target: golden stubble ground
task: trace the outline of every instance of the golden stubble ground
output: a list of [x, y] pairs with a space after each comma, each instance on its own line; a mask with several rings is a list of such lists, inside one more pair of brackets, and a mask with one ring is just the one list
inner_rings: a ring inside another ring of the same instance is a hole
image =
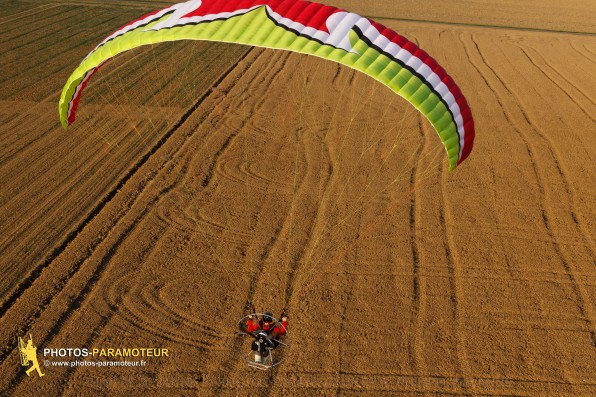
[[[0, 20], [0, 257], [3, 277], [0, 281], [0, 392], [10, 395], [374, 395], [596, 395], [596, 274], [594, 258], [596, 111], [596, 38], [586, 22], [591, 3], [578, 1], [561, 11], [551, 4], [522, 7], [519, 2], [504, 2], [498, 13], [491, 1], [430, 3], [427, 13], [406, 1], [394, 7], [388, 2], [376, 2], [371, 9], [346, 1], [339, 6], [375, 17], [422, 46], [448, 70], [465, 94], [476, 118], [477, 138], [473, 154], [451, 174], [433, 128], [412, 107], [363, 75], [332, 63], [294, 54], [220, 44], [176, 43], [135, 51], [107, 64], [87, 89], [75, 125], [66, 132], [58, 125], [57, 104], [61, 85], [85, 54], [113, 29], [150, 9], [146, 2], [2, 2]], [[290, 318], [290, 347], [283, 351], [284, 364], [267, 373], [248, 368], [234, 349], [234, 333], [249, 298], [262, 310], [287, 308]], [[171, 356], [148, 358], [144, 368], [44, 367], [41, 348], [164, 347]], [[27, 377], [18, 362], [17, 337], [32, 333], [46, 377]]]

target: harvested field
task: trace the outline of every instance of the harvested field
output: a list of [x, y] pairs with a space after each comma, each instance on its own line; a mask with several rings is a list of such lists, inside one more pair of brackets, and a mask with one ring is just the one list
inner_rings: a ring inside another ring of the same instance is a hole
[[[595, 181], [596, 127], [596, 32], [586, 16], [596, 12], [593, 3], [577, 0], [563, 10], [547, 1], [534, 13], [532, 3], [505, 2], [497, 13], [492, 2], [455, 0], [431, 4], [426, 12], [414, 2], [377, 2], [371, 6], [347, 0], [334, 4], [373, 17], [419, 44], [444, 66], [465, 93], [476, 120], [477, 140], [470, 158], [451, 173], [433, 127], [402, 99], [364, 75], [331, 62], [290, 53], [217, 43], [193, 42], [168, 43], [132, 51], [112, 60], [97, 73], [84, 95], [76, 124], [64, 132], [56, 114], [60, 90], [70, 73], [93, 46], [119, 26], [154, 8], [154, 3], [142, 1], [76, 1], [67, 3], [0, 0], [0, 228], [0, 265], [0, 395], [163, 395], [376, 396], [445, 395], [596, 396], [596, 187]], [[263, 310], [288, 308], [291, 346], [283, 350], [283, 365], [266, 372], [249, 368], [234, 349], [234, 334], [248, 298]], [[167, 348], [169, 357], [148, 357], [145, 367], [53, 366], [74, 359], [42, 356], [42, 348]], [[17, 337], [32, 334], [45, 377], [27, 376], [19, 363]], [[449, 14], [448, 5], [463, 11]]]

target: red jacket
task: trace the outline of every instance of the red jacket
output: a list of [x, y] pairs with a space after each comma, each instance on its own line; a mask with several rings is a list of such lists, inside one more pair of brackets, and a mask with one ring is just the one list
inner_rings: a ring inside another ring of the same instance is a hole
[[287, 331], [287, 321], [282, 321], [280, 326], [280, 323], [272, 323], [266, 324], [261, 321], [255, 321], [251, 318], [249, 318], [247, 324], [247, 331], [252, 332], [258, 330], [262, 330], [266, 332], [270, 335], [274, 333], [278, 335], [285, 335]]

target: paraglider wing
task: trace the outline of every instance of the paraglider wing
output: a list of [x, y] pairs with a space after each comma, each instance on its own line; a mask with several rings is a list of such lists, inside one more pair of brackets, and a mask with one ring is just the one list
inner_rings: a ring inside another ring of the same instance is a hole
[[449, 168], [453, 169], [467, 157], [472, 149], [474, 137], [474, 124], [469, 106], [456, 84], [440, 65], [425, 52], [397, 33], [369, 19], [331, 6], [299, 0], [191, 0], [152, 13], [126, 24], [102, 41], [82, 62], [72, 74], [64, 87], [59, 104], [60, 121], [65, 128], [73, 122], [81, 94], [92, 75], [109, 59], [122, 52], [144, 45], [177, 40], [204, 40], [236, 43], [308, 54], [335, 61], [362, 72], [381, 82], [410, 102], [426, 116], [439, 134], [449, 157]]

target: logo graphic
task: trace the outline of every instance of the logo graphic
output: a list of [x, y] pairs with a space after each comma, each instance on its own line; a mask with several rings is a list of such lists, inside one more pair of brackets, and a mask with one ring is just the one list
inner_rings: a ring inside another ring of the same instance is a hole
[[31, 371], [36, 370], [39, 376], [40, 377], [44, 376], [40, 369], [37, 357], [37, 347], [33, 345], [32, 337], [30, 333], [29, 338], [26, 344], [21, 337], [18, 337], [18, 345], [21, 362], [22, 366], [31, 366], [26, 371], [26, 375], [30, 376]]

